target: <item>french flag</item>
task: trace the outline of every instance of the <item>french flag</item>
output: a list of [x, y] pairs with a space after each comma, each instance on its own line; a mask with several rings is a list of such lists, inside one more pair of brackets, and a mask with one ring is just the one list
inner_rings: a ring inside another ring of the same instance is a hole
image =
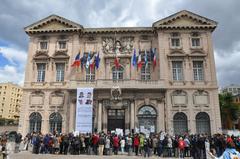
[[79, 52], [76, 56], [74, 61], [72, 65], [70, 66], [73, 67], [79, 67], [81, 62], [80, 61], [80, 54]]
[[155, 69], [157, 63], [156, 58], [156, 47], [154, 50], [153, 63], [153, 68]]
[[142, 61], [140, 51], [139, 53], [137, 65], [140, 70], [142, 67]]

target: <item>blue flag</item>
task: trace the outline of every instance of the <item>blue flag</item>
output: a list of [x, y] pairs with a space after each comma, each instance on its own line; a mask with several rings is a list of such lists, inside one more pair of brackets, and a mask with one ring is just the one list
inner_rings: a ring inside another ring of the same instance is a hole
[[132, 57], [132, 65], [134, 68], [137, 64], [136, 51], [136, 49], [134, 49], [134, 53]]
[[99, 55], [99, 51], [98, 54], [96, 57], [95, 61], [95, 65], [97, 69], [99, 68], [100, 60]]

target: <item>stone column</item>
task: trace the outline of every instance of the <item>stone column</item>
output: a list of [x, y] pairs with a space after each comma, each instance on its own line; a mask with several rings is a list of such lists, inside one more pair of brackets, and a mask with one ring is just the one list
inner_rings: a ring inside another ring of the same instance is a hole
[[[75, 122], [76, 118], [75, 120], [76, 113], [75, 109], [76, 111], [76, 102], [75, 104], [72, 100], [70, 104], [70, 109], [66, 119], [69, 119], [69, 123], [68, 127], [69, 127], [68, 131], [71, 132], [74, 130], [75, 130]], [[67, 125], [66, 126], [67, 128]]]
[[163, 100], [158, 100], [157, 103], [157, 112], [158, 110], [157, 122], [158, 124], [157, 125], [156, 132], [165, 131], [165, 119], [166, 121], [165, 117], [165, 113], [164, 102]]
[[134, 126], [135, 120], [135, 105], [134, 101], [135, 100], [131, 101], [131, 105], [130, 112], [131, 110], [130, 119], [130, 128], [131, 130], [134, 129], [135, 125]]
[[97, 126], [98, 132], [102, 131], [102, 103], [100, 102], [98, 102], [98, 117]]
[[102, 120], [103, 120], [102, 129], [106, 134], [107, 130], [107, 111], [106, 107], [102, 107], [102, 113], [103, 111], [102, 115], [103, 113]]

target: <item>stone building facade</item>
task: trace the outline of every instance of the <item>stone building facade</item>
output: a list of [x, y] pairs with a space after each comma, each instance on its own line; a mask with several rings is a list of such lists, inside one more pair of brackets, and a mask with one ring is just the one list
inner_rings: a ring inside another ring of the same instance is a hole
[[[108, 131], [118, 128], [133, 131], [140, 127], [152, 132], [166, 131], [171, 134], [196, 133], [215, 133], [221, 131], [221, 125], [216, 74], [212, 40], [212, 33], [218, 24], [214, 21], [185, 10], [184, 10], [153, 23], [151, 27], [130, 27], [108, 28], [84, 28], [83, 26], [59, 16], [52, 15], [25, 28], [25, 32], [29, 35], [30, 39], [23, 92], [23, 98], [19, 128], [19, 131], [25, 134], [32, 131], [40, 131], [44, 133], [55, 130], [66, 133], [75, 130], [76, 92], [77, 87], [94, 87], [93, 116], [93, 129], [99, 131]], [[99, 53], [100, 59], [99, 69], [87, 69], [81, 57], [81, 66], [77, 68], [70, 67], [78, 52], [88, 57], [89, 52], [92, 57]], [[132, 67], [132, 60], [134, 49], [136, 49], [136, 55], [141, 54], [142, 68]], [[152, 48], [156, 49], [156, 64], [155, 68], [151, 56]], [[116, 67], [114, 62], [117, 56], [120, 66]], [[144, 63], [146, 56], [149, 64]]]

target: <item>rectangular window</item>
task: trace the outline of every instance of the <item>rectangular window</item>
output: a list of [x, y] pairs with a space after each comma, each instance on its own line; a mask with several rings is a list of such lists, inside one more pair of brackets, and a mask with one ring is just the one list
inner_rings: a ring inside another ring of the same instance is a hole
[[44, 63], [38, 63], [37, 66], [37, 82], [44, 82], [45, 80], [45, 68], [46, 64]]
[[197, 81], [203, 81], [204, 79], [204, 74], [203, 61], [193, 61], [193, 70], [194, 80]]
[[150, 69], [151, 67], [149, 62], [147, 65], [147, 67], [144, 63], [141, 69], [141, 80], [151, 80], [151, 73]]
[[65, 64], [63, 63], [56, 63], [56, 80], [57, 82], [61, 82], [64, 81], [64, 76], [65, 68]]
[[90, 66], [87, 70], [86, 68], [86, 81], [94, 81], [95, 79], [95, 69], [91, 69]]
[[192, 47], [200, 47], [200, 38], [195, 37], [193, 38], [192, 39]]
[[183, 79], [183, 68], [182, 61], [173, 61], [172, 64], [172, 70], [173, 76], [173, 80], [178, 81], [184, 80]]
[[200, 40], [200, 36], [198, 32], [195, 32], [191, 34], [191, 40], [192, 48], [200, 47], [201, 45]]
[[46, 41], [41, 41], [40, 44], [40, 49], [43, 50], [47, 50], [48, 46], [48, 42]]
[[61, 50], [62, 49], [66, 49], [66, 41], [59, 41], [58, 44], [59, 49]]
[[172, 33], [171, 36], [171, 47], [173, 48], [180, 47], [180, 37], [179, 33]]

